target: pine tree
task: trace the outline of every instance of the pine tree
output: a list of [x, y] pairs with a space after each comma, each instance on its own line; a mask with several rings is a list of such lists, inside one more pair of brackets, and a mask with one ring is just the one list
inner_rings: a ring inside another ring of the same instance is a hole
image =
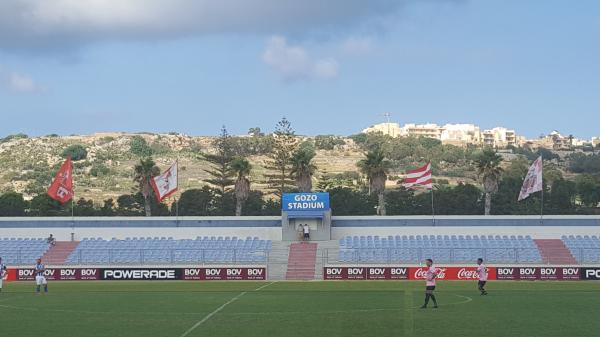
[[234, 159], [234, 154], [231, 137], [228, 133], [226, 128], [223, 125], [220, 136], [213, 142], [215, 149], [215, 153], [206, 153], [201, 156], [209, 163], [211, 168], [205, 171], [212, 177], [205, 180], [208, 183], [217, 187], [221, 195], [224, 195], [227, 191], [227, 189], [235, 183], [233, 179], [234, 175], [230, 168], [231, 164]]
[[266, 175], [268, 187], [273, 190], [276, 195], [281, 198], [283, 194], [294, 187], [295, 181], [291, 178], [290, 174], [292, 170], [292, 157], [298, 146], [298, 142], [290, 122], [284, 117], [277, 125], [273, 136], [274, 140], [273, 150], [269, 156], [270, 158], [267, 162], [265, 168], [269, 171]]

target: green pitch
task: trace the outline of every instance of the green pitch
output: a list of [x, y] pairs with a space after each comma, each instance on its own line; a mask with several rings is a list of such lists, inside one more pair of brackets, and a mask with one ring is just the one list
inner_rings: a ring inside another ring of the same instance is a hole
[[123, 336], [165, 337], [200, 336], [222, 337], [227, 336], [256, 337], [281, 336], [342, 336], [346, 337], [429, 336], [505, 337], [510, 336], [600, 336], [600, 282], [491, 282], [488, 287], [490, 295], [483, 297], [479, 295], [474, 282], [439, 282], [437, 294], [440, 309], [418, 310], [423, 300], [423, 282], [417, 282], [263, 282], [50, 282], [50, 294], [35, 295], [33, 283], [8, 283], [0, 295], [0, 336], [62, 337]]

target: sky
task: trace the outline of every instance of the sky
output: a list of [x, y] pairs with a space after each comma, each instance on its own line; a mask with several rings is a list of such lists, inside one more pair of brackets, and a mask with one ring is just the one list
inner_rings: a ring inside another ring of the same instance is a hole
[[397, 123], [473, 123], [485, 128], [504, 126], [530, 138], [555, 130], [581, 138], [600, 136], [600, 0], [581, 0], [249, 0], [4, 0], [0, 1], [0, 136], [22, 132], [32, 136], [51, 134], [85, 134], [108, 131], [139, 132], [179, 132], [191, 135], [216, 135], [224, 124], [232, 134], [244, 134], [252, 126], [271, 132], [278, 120], [286, 116], [299, 134], [354, 134], [371, 125], [385, 121], [385, 112]]

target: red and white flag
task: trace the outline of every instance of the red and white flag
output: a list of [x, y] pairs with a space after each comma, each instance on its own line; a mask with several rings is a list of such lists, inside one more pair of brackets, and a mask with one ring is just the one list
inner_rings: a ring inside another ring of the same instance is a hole
[[542, 180], [543, 172], [543, 161], [541, 156], [539, 156], [530, 167], [526, 176], [523, 183], [518, 199], [520, 201], [527, 198], [530, 194], [543, 190], [543, 178]]
[[432, 171], [430, 161], [423, 166], [419, 168], [412, 170], [407, 171], [406, 179], [404, 179], [403, 186], [406, 188], [415, 188], [432, 189], [433, 186], [432, 181]]
[[52, 199], [56, 200], [62, 204], [66, 203], [73, 198], [74, 193], [73, 189], [72, 164], [71, 157], [68, 157], [64, 163], [61, 166], [48, 190], [48, 194]]
[[170, 168], [160, 175], [152, 178], [150, 182], [153, 189], [158, 202], [162, 202], [162, 201], [170, 196], [177, 191], [178, 187], [178, 162], [176, 161]]

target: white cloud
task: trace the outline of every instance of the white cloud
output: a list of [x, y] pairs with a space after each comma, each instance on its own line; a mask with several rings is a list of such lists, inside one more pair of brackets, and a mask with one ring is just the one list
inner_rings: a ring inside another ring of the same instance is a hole
[[[0, 0], [0, 49], [34, 50], [72, 48], [102, 40], [150, 40], [176, 38], [198, 35], [229, 33], [251, 33], [272, 34], [276, 33], [299, 34], [342, 28], [346, 30], [379, 21], [383, 17], [395, 14], [405, 5], [418, 2], [418, 0], [278, 0], [41, 0]], [[446, 2], [460, 0], [428, 0]]]
[[34, 92], [38, 90], [37, 86], [33, 79], [26, 75], [15, 73], [11, 73], [8, 82], [9, 88], [17, 92]]
[[350, 37], [343, 42], [342, 47], [342, 51], [347, 54], [356, 55], [362, 55], [370, 53], [374, 48], [372, 39], [367, 37]]
[[332, 58], [317, 59], [315, 60], [311, 58], [303, 47], [289, 45], [285, 37], [279, 36], [274, 36], [269, 39], [265, 52], [261, 55], [264, 62], [281, 76], [284, 81], [293, 81], [311, 79], [332, 79], [338, 76], [338, 71], [339, 67], [337, 61]]
[[315, 61], [314, 69], [314, 73], [316, 77], [324, 79], [328, 79], [337, 78], [339, 71], [339, 67], [338, 63], [335, 59], [331, 58], [323, 59]]
[[6, 71], [0, 68], [0, 86], [1, 86], [12, 92], [19, 93], [33, 93], [37, 92], [42, 91], [42, 88], [28, 75], [15, 72]]

